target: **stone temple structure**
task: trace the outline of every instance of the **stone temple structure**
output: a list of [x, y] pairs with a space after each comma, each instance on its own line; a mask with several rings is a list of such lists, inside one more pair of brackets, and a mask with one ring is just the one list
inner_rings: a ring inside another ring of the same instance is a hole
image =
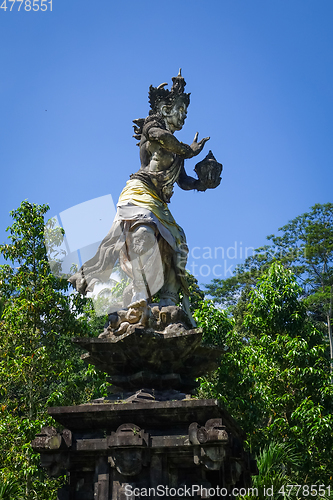
[[[193, 397], [198, 384], [197, 378], [216, 369], [221, 361], [223, 349], [202, 344], [202, 331], [197, 328], [189, 310], [189, 290], [185, 271], [187, 248], [184, 232], [173, 219], [168, 207], [175, 182], [182, 189], [203, 191], [220, 185], [222, 167], [210, 152], [195, 168], [198, 180], [185, 173], [184, 160], [199, 155], [209, 137], [198, 142], [198, 133], [190, 146], [179, 142], [173, 134], [184, 125], [190, 96], [184, 92], [185, 82], [180, 73], [174, 79], [171, 91], [165, 89], [166, 84], [150, 88], [149, 95], [151, 109], [148, 118], [135, 120], [135, 137], [139, 139], [141, 167], [131, 178], [120, 196], [116, 218], [110, 231], [99, 247], [97, 254], [69, 279], [81, 294], [92, 291], [96, 283], [107, 282], [117, 261], [130, 280], [118, 308], [110, 309], [106, 326], [98, 338], [81, 338], [72, 340], [85, 351], [83, 359], [109, 375], [112, 391], [108, 397], [77, 406], [49, 408], [49, 413], [59, 425], [58, 429], [48, 427], [41, 430], [32, 443], [34, 450], [41, 453], [41, 464], [52, 478], [67, 474], [68, 482], [58, 493], [58, 500], [122, 500], [148, 497], [201, 498], [236, 497], [238, 489], [250, 486], [251, 476], [257, 473], [256, 465], [244, 448], [244, 433], [217, 400], [204, 400]], [[184, 302], [179, 306], [179, 290]]]
[[[52, 477], [67, 473], [69, 478], [69, 484], [59, 491], [58, 500], [108, 500], [142, 497], [150, 490], [150, 497], [159, 497], [158, 493], [168, 493], [167, 487], [179, 499], [187, 487], [187, 497], [217, 497], [219, 491], [229, 496], [235, 488], [250, 487], [251, 474], [256, 473], [256, 464], [243, 449], [244, 434], [237, 424], [216, 400], [203, 400], [190, 397], [197, 384], [195, 378], [217, 368], [222, 352], [219, 348], [201, 345], [201, 329], [192, 328], [183, 311], [175, 306], [160, 307], [147, 308], [152, 316], [146, 325], [131, 322], [129, 330], [119, 335], [109, 325], [98, 338], [82, 338], [73, 340], [87, 352], [82, 358], [109, 374], [115, 393], [106, 398], [78, 406], [49, 408], [49, 413], [65, 429], [44, 428], [33, 442], [33, 449], [41, 453], [41, 463]], [[155, 323], [157, 315], [163, 318], [163, 330], [153, 328], [149, 322]], [[176, 315], [183, 320], [178, 323], [170, 323], [171, 317]], [[134, 316], [137, 304], [127, 310]]]

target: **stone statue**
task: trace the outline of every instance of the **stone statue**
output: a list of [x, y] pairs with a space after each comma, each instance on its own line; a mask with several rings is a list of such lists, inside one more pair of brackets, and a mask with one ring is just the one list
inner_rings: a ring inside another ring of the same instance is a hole
[[[92, 289], [97, 282], [107, 282], [117, 261], [132, 281], [124, 293], [124, 303], [109, 315], [107, 325], [98, 338], [82, 337], [71, 340], [86, 351], [82, 359], [108, 375], [110, 395], [78, 406], [48, 408], [49, 414], [66, 429], [59, 432], [53, 427], [44, 427], [31, 444], [36, 454], [41, 452], [41, 464], [51, 476], [58, 477], [67, 473], [69, 480], [58, 492], [58, 499], [73, 499], [102, 500], [134, 498], [136, 489], [140, 498], [161, 486], [167, 497], [173, 488], [179, 497], [188, 495], [184, 491], [191, 491], [191, 497], [208, 497], [212, 487], [217, 496], [231, 496], [235, 485], [238, 490], [251, 487], [251, 476], [258, 473], [255, 461], [244, 450], [245, 434], [217, 400], [202, 400], [190, 397], [199, 385], [197, 378], [218, 368], [224, 348], [202, 344], [202, 330], [194, 327], [185, 301], [182, 308], [176, 305], [180, 288], [186, 300], [187, 289], [185, 269], [187, 249], [184, 233], [174, 220], [168, 208], [175, 182], [184, 190], [195, 189], [201, 191], [219, 186], [222, 165], [218, 164], [211, 152], [195, 168], [198, 179], [187, 176], [183, 161], [199, 154], [208, 138], [198, 141], [197, 133], [191, 146], [183, 144], [174, 137], [174, 132], [183, 128], [190, 96], [184, 92], [185, 82], [179, 72], [169, 92], [163, 84], [156, 88], [151, 86], [149, 94], [151, 110], [147, 119], [135, 120], [135, 135], [140, 141], [141, 169], [131, 177], [119, 198], [117, 214], [110, 231], [95, 254], [70, 280], [82, 294]], [[152, 302], [153, 295], [159, 292], [160, 303]]]
[[84, 264], [81, 269], [68, 280], [83, 294], [92, 290], [97, 282], [107, 282], [118, 259], [121, 267], [131, 279], [131, 283], [124, 292], [123, 307], [127, 307], [134, 303], [151, 302], [153, 295], [159, 292], [159, 307], [175, 305], [179, 300], [178, 293], [181, 288], [184, 297], [183, 306], [188, 312], [188, 289], [185, 270], [188, 251], [184, 231], [175, 221], [168, 207], [175, 182], [182, 189], [204, 191], [209, 188], [215, 188], [220, 184], [222, 167], [215, 159], [211, 152], [194, 167], [199, 179], [187, 176], [184, 166], [184, 160], [198, 155], [202, 150], [209, 137], [199, 140], [196, 132], [192, 145], [187, 145], [177, 140], [173, 133], [182, 129], [185, 121], [190, 100], [190, 94], [184, 92], [186, 83], [180, 69], [178, 76], [172, 78], [173, 84], [171, 90], [166, 89], [166, 82], [157, 87], [149, 86], [149, 100], [151, 108], [148, 118], [134, 120], [134, 135], [139, 141], [141, 166], [137, 173], [131, 175], [119, 198], [115, 220], [108, 234], [102, 242], [95, 256]]

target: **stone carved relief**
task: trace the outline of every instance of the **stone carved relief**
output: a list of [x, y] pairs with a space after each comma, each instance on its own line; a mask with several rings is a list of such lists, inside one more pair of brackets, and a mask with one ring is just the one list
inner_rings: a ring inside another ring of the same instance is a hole
[[163, 333], [170, 333], [174, 331], [189, 330], [192, 326], [186, 313], [181, 307], [175, 306], [161, 306], [152, 304], [148, 305], [145, 299], [132, 304], [126, 309], [120, 310], [109, 315], [108, 322], [104, 331], [99, 336], [99, 338], [105, 338], [127, 334], [134, 332], [135, 328], [143, 327], [147, 330], [157, 331]]
[[[218, 470], [225, 459], [227, 455], [226, 446], [229, 442], [229, 436], [225, 426], [222, 423], [222, 419], [211, 419], [206, 422], [205, 426], [201, 426], [194, 422], [189, 427], [189, 437], [190, 443], [194, 445], [193, 451], [194, 457], [194, 462], [196, 465], [203, 464], [208, 470]], [[211, 445], [215, 443], [217, 445]]]
[[149, 435], [142, 429], [135, 424], [127, 423], [119, 426], [116, 432], [112, 432], [107, 441], [108, 446], [111, 450], [108, 460], [111, 466], [112, 467], [116, 468], [119, 473], [125, 476], [134, 476], [140, 473], [144, 465], [147, 465], [147, 454], [144, 448], [148, 447], [149, 443]]
[[32, 443], [32, 446], [36, 452], [42, 453], [41, 458], [41, 466], [45, 468], [51, 477], [57, 477], [64, 473], [69, 464], [69, 457], [67, 450], [72, 446], [72, 432], [68, 429], [63, 430], [62, 432], [57, 432], [56, 428], [49, 426], [51, 427], [43, 427], [40, 432], [36, 436]]

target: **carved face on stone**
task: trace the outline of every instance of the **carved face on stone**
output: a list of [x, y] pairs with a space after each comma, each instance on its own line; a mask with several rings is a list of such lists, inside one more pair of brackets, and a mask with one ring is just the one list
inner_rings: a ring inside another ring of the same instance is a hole
[[161, 113], [165, 120], [167, 127], [172, 133], [177, 130], [181, 130], [184, 124], [185, 120], [187, 116], [187, 107], [185, 103], [180, 99], [174, 103], [172, 107], [164, 105], [161, 108]]
[[141, 472], [143, 463], [142, 450], [140, 449], [135, 449], [127, 449], [113, 450], [112, 457], [117, 470], [121, 474], [127, 476], [133, 476], [138, 474]]

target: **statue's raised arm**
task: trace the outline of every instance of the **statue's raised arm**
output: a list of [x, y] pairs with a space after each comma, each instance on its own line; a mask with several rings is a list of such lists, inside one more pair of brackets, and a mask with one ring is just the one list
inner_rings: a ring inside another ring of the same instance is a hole
[[184, 231], [175, 221], [168, 208], [175, 182], [184, 190], [195, 189], [199, 191], [217, 187], [221, 180], [222, 165], [217, 162], [211, 152], [195, 168], [197, 179], [187, 175], [184, 166], [184, 161], [198, 155], [202, 150], [209, 137], [198, 140], [197, 132], [191, 145], [183, 144], [173, 134], [183, 128], [191, 95], [184, 91], [186, 83], [179, 70], [178, 76], [172, 78], [173, 82], [171, 90], [166, 89], [166, 83], [149, 89], [149, 100], [151, 109], [147, 118], [134, 120], [134, 137], [139, 140], [141, 166], [137, 172], [131, 175], [119, 198], [116, 217], [110, 231], [101, 244], [95, 256], [83, 265], [79, 272], [70, 278], [71, 283], [82, 293], [92, 290], [97, 282], [107, 281], [117, 260], [131, 281], [124, 294], [124, 306], [144, 300], [149, 303], [154, 295], [159, 291], [160, 306], [175, 305], [179, 299], [179, 291], [182, 290], [186, 309], [188, 311], [187, 297], [188, 293], [185, 268], [188, 250]]

